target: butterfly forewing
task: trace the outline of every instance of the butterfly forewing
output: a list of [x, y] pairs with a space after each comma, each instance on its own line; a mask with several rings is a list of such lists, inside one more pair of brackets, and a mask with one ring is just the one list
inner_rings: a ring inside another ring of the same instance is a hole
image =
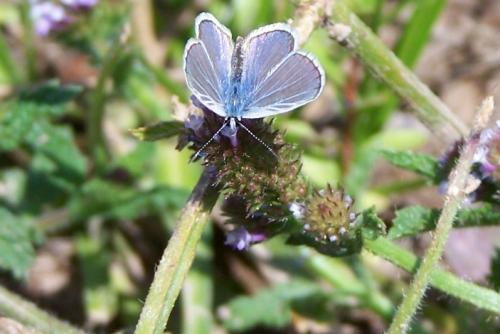
[[187, 84], [191, 91], [202, 104], [220, 116], [225, 116], [223, 101], [222, 87], [222, 83], [218, 77], [213, 64], [204, 45], [201, 41], [195, 39], [191, 39], [186, 46], [184, 58], [185, 63], [184, 68]]
[[278, 23], [259, 28], [246, 37], [243, 46], [243, 63], [241, 85], [245, 94], [247, 90], [252, 90], [261, 85], [274, 67], [280, 63], [292, 52], [296, 49], [296, 39], [288, 25]]
[[201, 13], [196, 19], [196, 36], [204, 45], [207, 51], [209, 58], [212, 63], [217, 77], [221, 83], [221, 87], [222, 91], [229, 84], [231, 60], [233, 49], [233, 43], [231, 33], [227, 28], [222, 25], [210, 14], [206, 13]]
[[260, 118], [290, 111], [307, 103], [317, 98], [321, 91], [324, 85], [324, 72], [316, 59], [311, 55], [301, 52], [295, 51], [289, 55], [269, 73], [265, 80], [252, 91], [251, 95], [250, 102], [243, 112], [243, 118]]

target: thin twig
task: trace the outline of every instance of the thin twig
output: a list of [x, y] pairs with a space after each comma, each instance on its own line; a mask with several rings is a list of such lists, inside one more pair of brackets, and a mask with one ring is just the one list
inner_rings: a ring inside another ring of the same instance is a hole
[[181, 289], [185, 278], [193, 261], [198, 243], [201, 237], [203, 230], [209, 219], [209, 213], [217, 197], [216, 191], [213, 187], [215, 172], [210, 168], [206, 168], [192, 193], [179, 218], [173, 234], [156, 270], [155, 275], [135, 330], [135, 334], [155, 334], [163, 333], [170, 314]]
[[429, 283], [432, 272], [437, 265], [441, 256], [450, 231], [452, 227], [454, 218], [466, 195], [467, 184], [470, 177], [470, 171], [473, 161], [474, 155], [479, 145], [479, 140], [473, 135], [485, 127], [493, 111], [493, 98], [490, 97], [484, 100], [477, 114], [471, 134], [463, 149], [457, 165], [450, 174], [449, 185], [442, 211], [438, 221], [433, 239], [411, 284], [392, 322], [388, 332], [390, 334], [406, 333], [413, 317], [423, 297]]
[[40, 333], [53, 334], [53, 333], [68, 334], [83, 334], [83, 331], [65, 322], [58, 319], [46, 312], [40, 309], [34, 304], [13, 293], [1, 286], [0, 287], [0, 315], [6, 316], [16, 320], [26, 326], [31, 327]]

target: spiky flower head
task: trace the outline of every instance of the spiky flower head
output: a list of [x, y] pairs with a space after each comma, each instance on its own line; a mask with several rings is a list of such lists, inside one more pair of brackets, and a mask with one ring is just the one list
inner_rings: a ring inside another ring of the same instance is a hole
[[351, 211], [352, 207], [352, 199], [341, 190], [335, 190], [329, 184], [326, 188], [319, 191], [314, 191], [306, 205], [306, 212], [304, 220], [304, 232], [313, 236], [316, 240], [321, 241], [321, 240], [334, 242], [341, 238], [353, 230], [356, 215]]

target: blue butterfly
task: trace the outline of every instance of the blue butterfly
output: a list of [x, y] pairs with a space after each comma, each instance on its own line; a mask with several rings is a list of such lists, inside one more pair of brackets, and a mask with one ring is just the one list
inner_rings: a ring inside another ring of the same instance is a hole
[[199, 151], [200, 152], [229, 123], [231, 129], [235, 132], [237, 123], [263, 144], [272, 152], [270, 148], [251, 133], [239, 120], [261, 118], [287, 112], [314, 100], [320, 95], [325, 83], [324, 71], [316, 58], [310, 54], [298, 50], [297, 38], [292, 28], [288, 24], [278, 23], [265, 26], [253, 31], [245, 38], [238, 37], [234, 44], [230, 30], [224, 26], [210, 13], [202, 13], [197, 16], [195, 23], [196, 38], [191, 38], [186, 45], [184, 55], [184, 70], [188, 87], [197, 100], [216, 114], [226, 119], [223, 125]]

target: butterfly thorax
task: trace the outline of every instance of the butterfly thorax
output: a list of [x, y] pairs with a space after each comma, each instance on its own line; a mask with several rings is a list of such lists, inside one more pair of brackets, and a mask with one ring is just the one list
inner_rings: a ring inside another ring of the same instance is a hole
[[242, 109], [244, 99], [241, 90], [241, 85], [243, 62], [242, 48], [244, 39], [241, 37], [237, 37], [231, 60], [231, 73], [228, 92], [226, 94], [225, 105], [227, 117], [238, 117], [238, 118], [242, 116]]

